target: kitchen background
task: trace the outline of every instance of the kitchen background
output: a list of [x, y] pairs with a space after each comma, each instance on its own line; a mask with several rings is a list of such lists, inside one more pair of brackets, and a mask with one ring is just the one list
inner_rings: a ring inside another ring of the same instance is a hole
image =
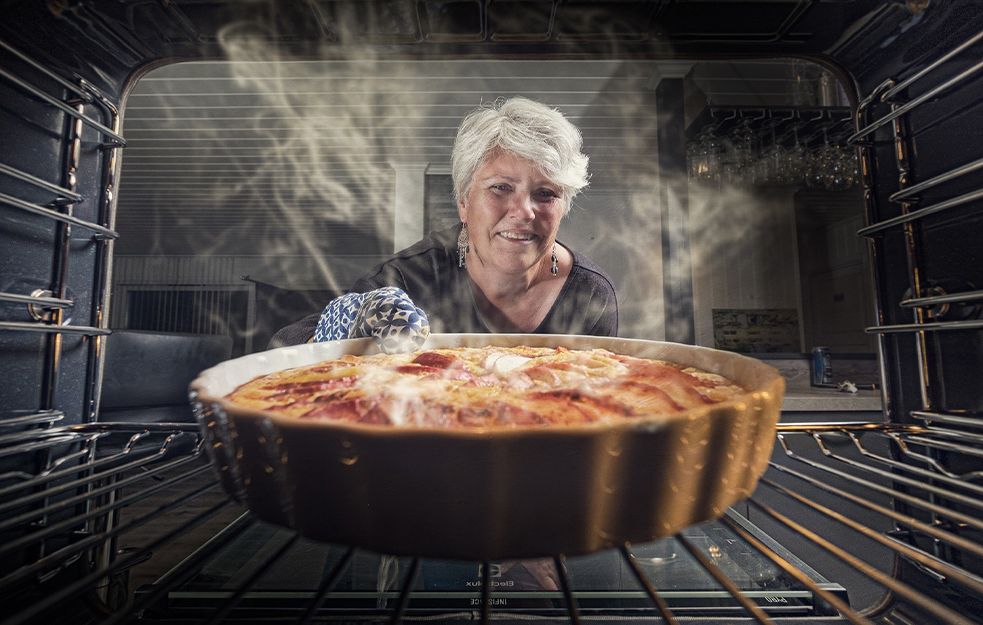
[[620, 301], [621, 336], [686, 342], [743, 352], [803, 353], [820, 344], [839, 354], [869, 354], [877, 345], [862, 329], [874, 324], [864, 242], [855, 235], [864, 220], [853, 152], [835, 149], [852, 127], [846, 94], [829, 71], [799, 60], [714, 62], [453, 60], [427, 61], [373, 59], [281, 62], [244, 38], [228, 37], [231, 62], [192, 62], [158, 67], [140, 78], [125, 101], [124, 130], [129, 142], [122, 166], [112, 280], [111, 328], [232, 335], [233, 355], [261, 351], [277, 328], [319, 309], [382, 258], [457, 220], [450, 179], [449, 157], [457, 125], [464, 114], [481, 103], [521, 93], [559, 109], [581, 128], [593, 178], [560, 228], [560, 240], [588, 255], [613, 277]]

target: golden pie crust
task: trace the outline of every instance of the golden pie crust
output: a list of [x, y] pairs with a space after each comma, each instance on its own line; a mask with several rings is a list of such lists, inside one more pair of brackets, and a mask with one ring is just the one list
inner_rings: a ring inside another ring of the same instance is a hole
[[237, 388], [226, 397], [236, 405], [303, 419], [320, 419], [381, 425], [451, 428], [525, 427], [582, 424], [679, 413], [692, 408], [734, 400], [747, 394], [744, 389], [722, 376], [669, 362], [616, 354], [605, 349], [573, 350], [562, 347], [470, 347], [432, 349], [405, 354], [358, 356], [351, 355], [258, 377]]

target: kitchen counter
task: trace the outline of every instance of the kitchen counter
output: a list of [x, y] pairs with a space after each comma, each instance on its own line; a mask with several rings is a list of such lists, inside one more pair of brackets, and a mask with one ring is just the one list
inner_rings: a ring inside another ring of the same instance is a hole
[[835, 389], [811, 387], [788, 386], [782, 405], [783, 412], [788, 411], [875, 411], [879, 413], [882, 408], [881, 390], [859, 390], [855, 393], [841, 392]]
[[[882, 399], [880, 390], [859, 390], [855, 393], [842, 392], [834, 388], [817, 387], [811, 386], [811, 358], [807, 355], [784, 355], [757, 354], [753, 356], [778, 369], [787, 382], [786, 392], [782, 407], [783, 421], [835, 420], [862, 420], [881, 421]], [[837, 384], [848, 380], [858, 384], [870, 384], [878, 380], [877, 362], [873, 355], [834, 356], [832, 362], [833, 382]], [[839, 413], [835, 415], [817, 415], [816, 412]]]

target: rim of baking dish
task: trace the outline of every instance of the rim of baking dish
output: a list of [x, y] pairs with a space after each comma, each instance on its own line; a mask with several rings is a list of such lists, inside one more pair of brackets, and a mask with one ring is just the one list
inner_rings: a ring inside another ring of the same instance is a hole
[[[742, 397], [704, 406], [698, 406], [671, 414], [647, 415], [567, 425], [516, 426], [504, 425], [453, 428], [436, 426], [375, 424], [287, 416], [276, 412], [245, 407], [211, 393], [207, 387], [221, 382], [215, 379], [223, 370], [237, 367], [236, 363], [258, 361], [272, 353], [283, 353], [298, 349], [312, 354], [340, 348], [344, 350], [336, 356], [316, 357], [312, 361], [271, 368], [267, 371], [256, 373], [238, 383], [236, 387], [258, 376], [338, 358], [342, 354], [371, 355], [379, 352], [371, 338], [346, 339], [284, 347], [256, 353], [225, 361], [203, 371], [190, 384], [191, 390], [203, 404], [218, 404], [228, 415], [271, 420], [277, 427], [331, 428], [366, 434], [386, 434], [441, 436], [464, 438], [482, 438], [492, 434], [497, 437], [592, 433], [597, 430], [607, 431], [629, 429], [655, 430], [667, 423], [685, 419], [698, 420], [707, 413], [728, 410], [745, 403], [752, 410], [757, 404], [762, 409], [773, 401], [780, 402], [785, 390], [785, 381], [777, 369], [763, 362], [744, 355], [706, 347], [642, 339], [580, 335], [534, 334], [475, 334], [433, 334], [418, 351], [471, 346], [467, 345], [434, 345], [430, 344], [466, 340], [487, 343], [481, 347], [509, 347], [519, 345], [535, 347], [559, 347], [550, 342], [582, 342], [608, 344], [615, 343], [675, 351], [742, 362], [758, 371], [759, 388], [747, 391]], [[666, 360], [687, 367], [692, 366], [725, 377], [746, 389], [734, 376], [712, 371], [704, 366], [656, 356], [641, 356], [617, 351], [608, 345], [594, 345], [590, 347], [565, 347], [572, 350], [607, 349], [616, 353], [655, 360]]]

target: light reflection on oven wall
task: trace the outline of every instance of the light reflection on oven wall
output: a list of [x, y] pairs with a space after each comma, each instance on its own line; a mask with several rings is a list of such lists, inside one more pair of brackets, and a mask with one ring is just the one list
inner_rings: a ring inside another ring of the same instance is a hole
[[[280, 61], [275, 47], [262, 45], [251, 32], [231, 30], [225, 37], [229, 61], [176, 65], [159, 69], [142, 79], [128, 100], [124, 128], [131, 143], [123, 164], [118, 224], [123, 237], [115, 253], [113, 326], [235, 335], [238, 353], [262, 350], [276, 328], [317, 310], [385, 256], [458, 219], [450, 191], [449, 156], [458, 121], [471, 108], [495, 98], [521, 94], [557, 107], [581, 128], [591, 165], [592, 180], [561, 227], [560, 240], [589, 256], [612, 276], [619, 296], [622, 336], [657, 339], [681, 335], [665, 325], [660, 185], [655, 97], [659, 64], [639, 61], [406, 61], [361, 54], [342, 61]], [[808, 293], [800, 272], [797, 187], [743, 188], [726, 182], [711, 185], [687, 184], [689, 219], [679, 234], [690, 241], [690, 255], [673, 258], [692, 279], [696, 344], [718, 347], [728, 311], [776, 311], [786, 351], [808, 350]], [[782, 83], [769, 94], [749, 81], [737, 86], [721, 77], [742, 74], [697, 63], [687, 79], [697, 97], [723, 104], [751, 101], [791, 104], [816, 103]], [[202, 292], [234, 292], [240, 296], [206, 304]], [[860, 216], [859, 198], [851, 198], [855, 218]]]

